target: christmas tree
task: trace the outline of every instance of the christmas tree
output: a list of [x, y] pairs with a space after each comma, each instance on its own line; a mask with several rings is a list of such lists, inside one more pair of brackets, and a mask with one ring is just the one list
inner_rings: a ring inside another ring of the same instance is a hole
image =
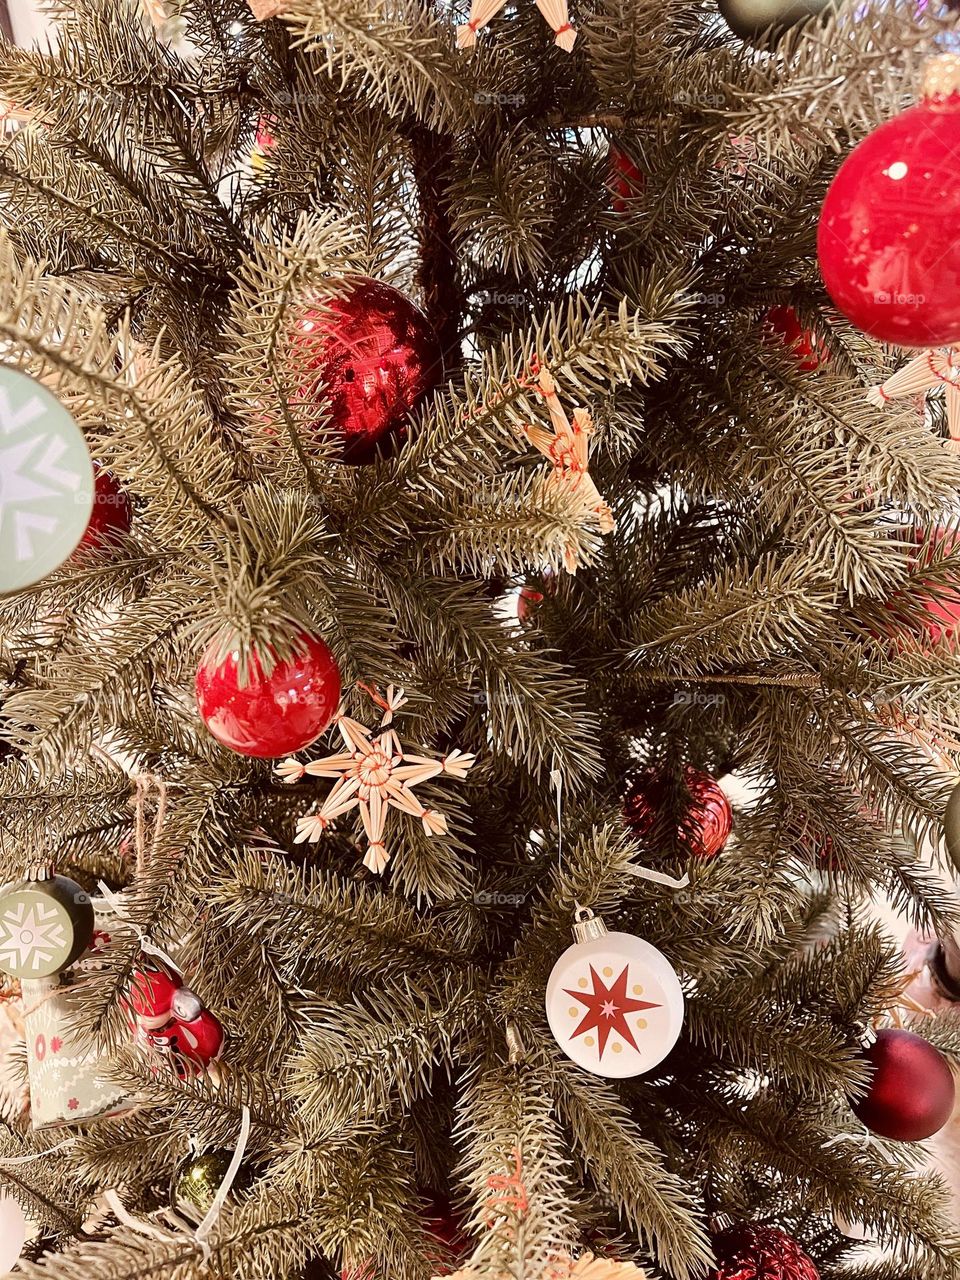
[[[960, 1274], [960, 1243], [945, 1190], [918, 1144], [950, 1116], [960, 1020], [910, 1000], [908, 965], [869, 907], [882, 894], [932, 938], [947, 987], [957, 915], [939, 839], [956, 767], [960, 605], [953, 369], [957, 235], [950, 233], [960, 142], [949, 64], [925, 99], [954, 143], [933, 166], [891, 149], [882, 172], [893, 203], [844, 219], [866, 178], [831, 187], [844, 155], [908, 106], [957, 19], [936, 5], [851, 4], [836, 11], [619, 0], [432, 6], [421, 0], [83, 0], [55, 5], [56, 48], [0, 52], [0, 94], [9, 107], [0, 160], [0, 679], [0, 962], [5, 1010], [24, 1035], [5, 1066], [14, 1081], [0, 1138], [0, 1262], [26, 1276], [84, 1280], [347, 1277], [357, 1280], [614, 1280], [632, 1275], [942, 1280]], [[862, 286], [850, 237], [887, 231], [900, 216], [912, 223]], [[903, 347], [950, 349], [906, 371], [885, 323]], [[913, 187], [936, 170], [942, 189], [925, 204]], [[733, 812], [722, 780], [749, 779]]]

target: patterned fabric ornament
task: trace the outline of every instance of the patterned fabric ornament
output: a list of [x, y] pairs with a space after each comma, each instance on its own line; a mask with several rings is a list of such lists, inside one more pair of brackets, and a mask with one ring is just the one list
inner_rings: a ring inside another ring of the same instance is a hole
[[90, 945], [94, 932], [94, 910], [89, 897], [80, 885], [66, 877], [55, 875], [49, 866], [32, 868], [28, 882], [5, 889], [0, 897], [0, 970], [14, 978], [39, 979], [58, 974], [74, 963]]
[[[554, 380], [547, 370], [540, 370], [537, 384], [546, 403], [552, 430], [536, 425], [524, 425], [521, 429], [526, 437], [554, 466], [547, 485], [560, 490], [576, 500], [578, 517], [585, 525], [597, 527], [602, 535], [611, 533], [616, 525], [610, 507], [605, 503], [588, 471], [589, 439], [593, 431], [592, 421], [587, 409], [574, 408], [572, 425], [559, 401]], [[564, 565], [569, 573], [576, 574], [579, 562], [576, 544], [568, 542], [564, 551]]]
[[884, 408], [889, 401], [913, 396], [921, 398], [929, 391], [943, 386], [945, 393], [947, 422], [949, 439], [943, 443], [948, 452], [960, 453], [960, 344], [922, 352], [881, 384], [870, 388], [866, 394], [867, 401], [879, 408]]
[[446, 816], [423, 806], [413, 792], [416, 785], [442, 774], [462, 781], [476, 757], [456, 750], [440, 759], [407, 754], [391, 726], [394, 713], [407, 702], [403, 689], [389, 685], [384, 699], [372, 690], [367, 690], [383, 711], [379, 733], [346, 716], [342, 707], [335, 721], [347, 750], [304, 765], [290, 757], [275, 770], [288, 783], [298, 782], [306, 775], [338, 779], [318, 812], [298, 819], [296, 842], [316, 842], [336, 818], [358, 807], [369, 846], [362, 863], [377, 875], [383, 872], [390, 857], [383, 838], [390, 807], [420, 819], [428, 837], [447, 833]]
[[594, 1074], [610, 1078], [627, 1078], [647, 1073], [664, 1060], [678, 1040], [683, 1024], [684, 1000], [678, 977], [666, 957], [648, 942], [623, 932], [608, 932], [603, 922], [590, 910], [578, 909], [573, 931], [575, 942], [557, 959], [546, 988], [546, 1011], [551, 1031], [564, 1053], [580, 1066]]
[[64, 563], [79, 545], [90, 521], [94, 499], [94, 472], [84, 438], [71, 415], [48, 390], [29, 376], [8, 367], [0, 367], [0, 594], [13, 592], [38, 582]]
[[[536, 0], [537, 7], [555, 34], [555, 44], [566, 52], [571, 52], [578, 34], [569, 19], [567, 0]], [[488, 24], [493, 17], [503, 8], [506, 0], [471, 0], [470, 20], [457, 28], [457, 47], [461, 49], [473, 48], [476, 44], [477, 32]]]

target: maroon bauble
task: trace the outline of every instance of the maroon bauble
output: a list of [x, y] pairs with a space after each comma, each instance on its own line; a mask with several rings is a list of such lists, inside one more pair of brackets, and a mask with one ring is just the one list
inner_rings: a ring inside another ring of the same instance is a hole
[[793, 307], [787, 306], [771, 306], [764, 315], [764, 328], [770, 334], [775, 336], [794, 354], [799, 368], [803, 371], [814, 371], [829, 360], [830, 354], [820, 337], [812, 330], [803, 328]]
[[960, 188], [957, 157], [960, 142], [960, 80], [945, 72], [940, 58], [933, 58], [928, 65], [921, 102], [876, 129], [853, 150], [836, 174], [824, 201], [819, 221], [818, 249], [822, 278], [836, 306], [854, 325], [879, 340], [908, 347], [935, 347], [960, 341]]
[[612, 143], [609, 148], [609, 171], [607, 185], [612, 197], [612, 207], [619, 215], [628, 212], [633, 202], [643, 195], [646, 185], [644, 175], [627, 153]]
[[817, 1267], [796, 1241], [779, 1228], [745, 1223], [728, 1228], [715, 1236], [713, 1242], [718, 1267], [709, 1272], [709, 1280], [820, 1280]]
[[117, 542], [118, 538], [129, 533], [132, 523], [132, 507], [129, 496], [110, 472], [95, 464], [94, 504], [88, 524], [74, 555], [86, 549], [101, 550]]
[[955, 1101], [955, 1081], [947, 1060], [937, 1048], [921, 1037], [906, 1030], [891, 1028], [878, 1031], [875, 1040], [863, 1053], [873, 1069], [867, 1093], [861, 1098], [851, 1101], [852, 1110], [870, 1131], [882, 1137], [902, 1141], [918, 1141], [932, 1136], [950, 1119]]
[[275, 664], [268, 675], [264, 673], [257, 653], [251, 655], [248, 664], [248, 683], [241, 685], [237, 652], [233, 652], [217, 665], [211, 648], [201, 662], [196, 675], [196, 700], [201, 717], [216, 740], [236, 753], [263, 758], [275, 758], [297, 753], [315, 741], [330, 726], [338, 708], [341, 690], [340, 671], [329, 649], [319, 636], [301, 633], [294, 658]]
[[[709, 774], [687, 766], [684, 771], [684, 782], [690, 794], [689, 808], [678, 828], [679, 841], [695, 856], [707, 861], [717, 855], [724, 847], [732, 829], [732, 810], [728, 799], [718, 784]], [[640, 775], [625, 794], [623, 805], [624, 818], [634, 835], [642, 839], [650, 835], [655, 827], [665, 799], [666, 781], [662, 771], [654, 769]]]
[[443, 358], [438, 339], [426, 315], [398, 289], [367, 277], [354, 277], [340, 282], [344, 291], [325, 301], [325, 310], [311, 308], [298, 321], [292, 349], [310, 376], [301, 393], [308, 399], [327, 402], [328, 416], [318, 411], [317, 428], [325, 424], [343, 438], [342, 461], [358, 465], [372, 461], [382, 448], [405, 438], [408, 415], [443, 381]]

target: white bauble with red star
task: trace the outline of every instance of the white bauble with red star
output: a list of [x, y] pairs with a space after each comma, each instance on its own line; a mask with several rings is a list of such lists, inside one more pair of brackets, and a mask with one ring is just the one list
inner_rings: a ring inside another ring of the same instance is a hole
[[684, 1000], [679, 978], [667, 958], [651, 944], [629, 933], [608, 932], [603, 922], [591, 912], [580, 909], [574, 927], [575, 942], [557, 959], [546, 988], [546, 1011], [551, 1030], [563, 1052], [578, 1065], [596, 1075], [611, 1078], [625, 1078], [645, 1074], [662, 1062], [676, 1044], [683, 1026]]

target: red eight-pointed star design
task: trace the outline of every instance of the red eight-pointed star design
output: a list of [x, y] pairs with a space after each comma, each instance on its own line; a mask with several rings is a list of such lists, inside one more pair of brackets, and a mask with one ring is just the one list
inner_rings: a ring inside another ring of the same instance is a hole
[[625, 1018], [628, 1013], [659, 1007], [656, 1003], [629, 998], [626, 993], [628, 964], [608, 988], [591, 964], [590, 971], [593, 982], [593, 992], [588, 994], [574, 990], [564, 989], [566, 993], [587, 1006], [587, 1013], [572, 1034], [571, 1039], [591, 1029], [598, 1030], [599, 1054], [601, 1060], [611, 1031], [615, 1031], [639, 1053], [639, 1048]]

